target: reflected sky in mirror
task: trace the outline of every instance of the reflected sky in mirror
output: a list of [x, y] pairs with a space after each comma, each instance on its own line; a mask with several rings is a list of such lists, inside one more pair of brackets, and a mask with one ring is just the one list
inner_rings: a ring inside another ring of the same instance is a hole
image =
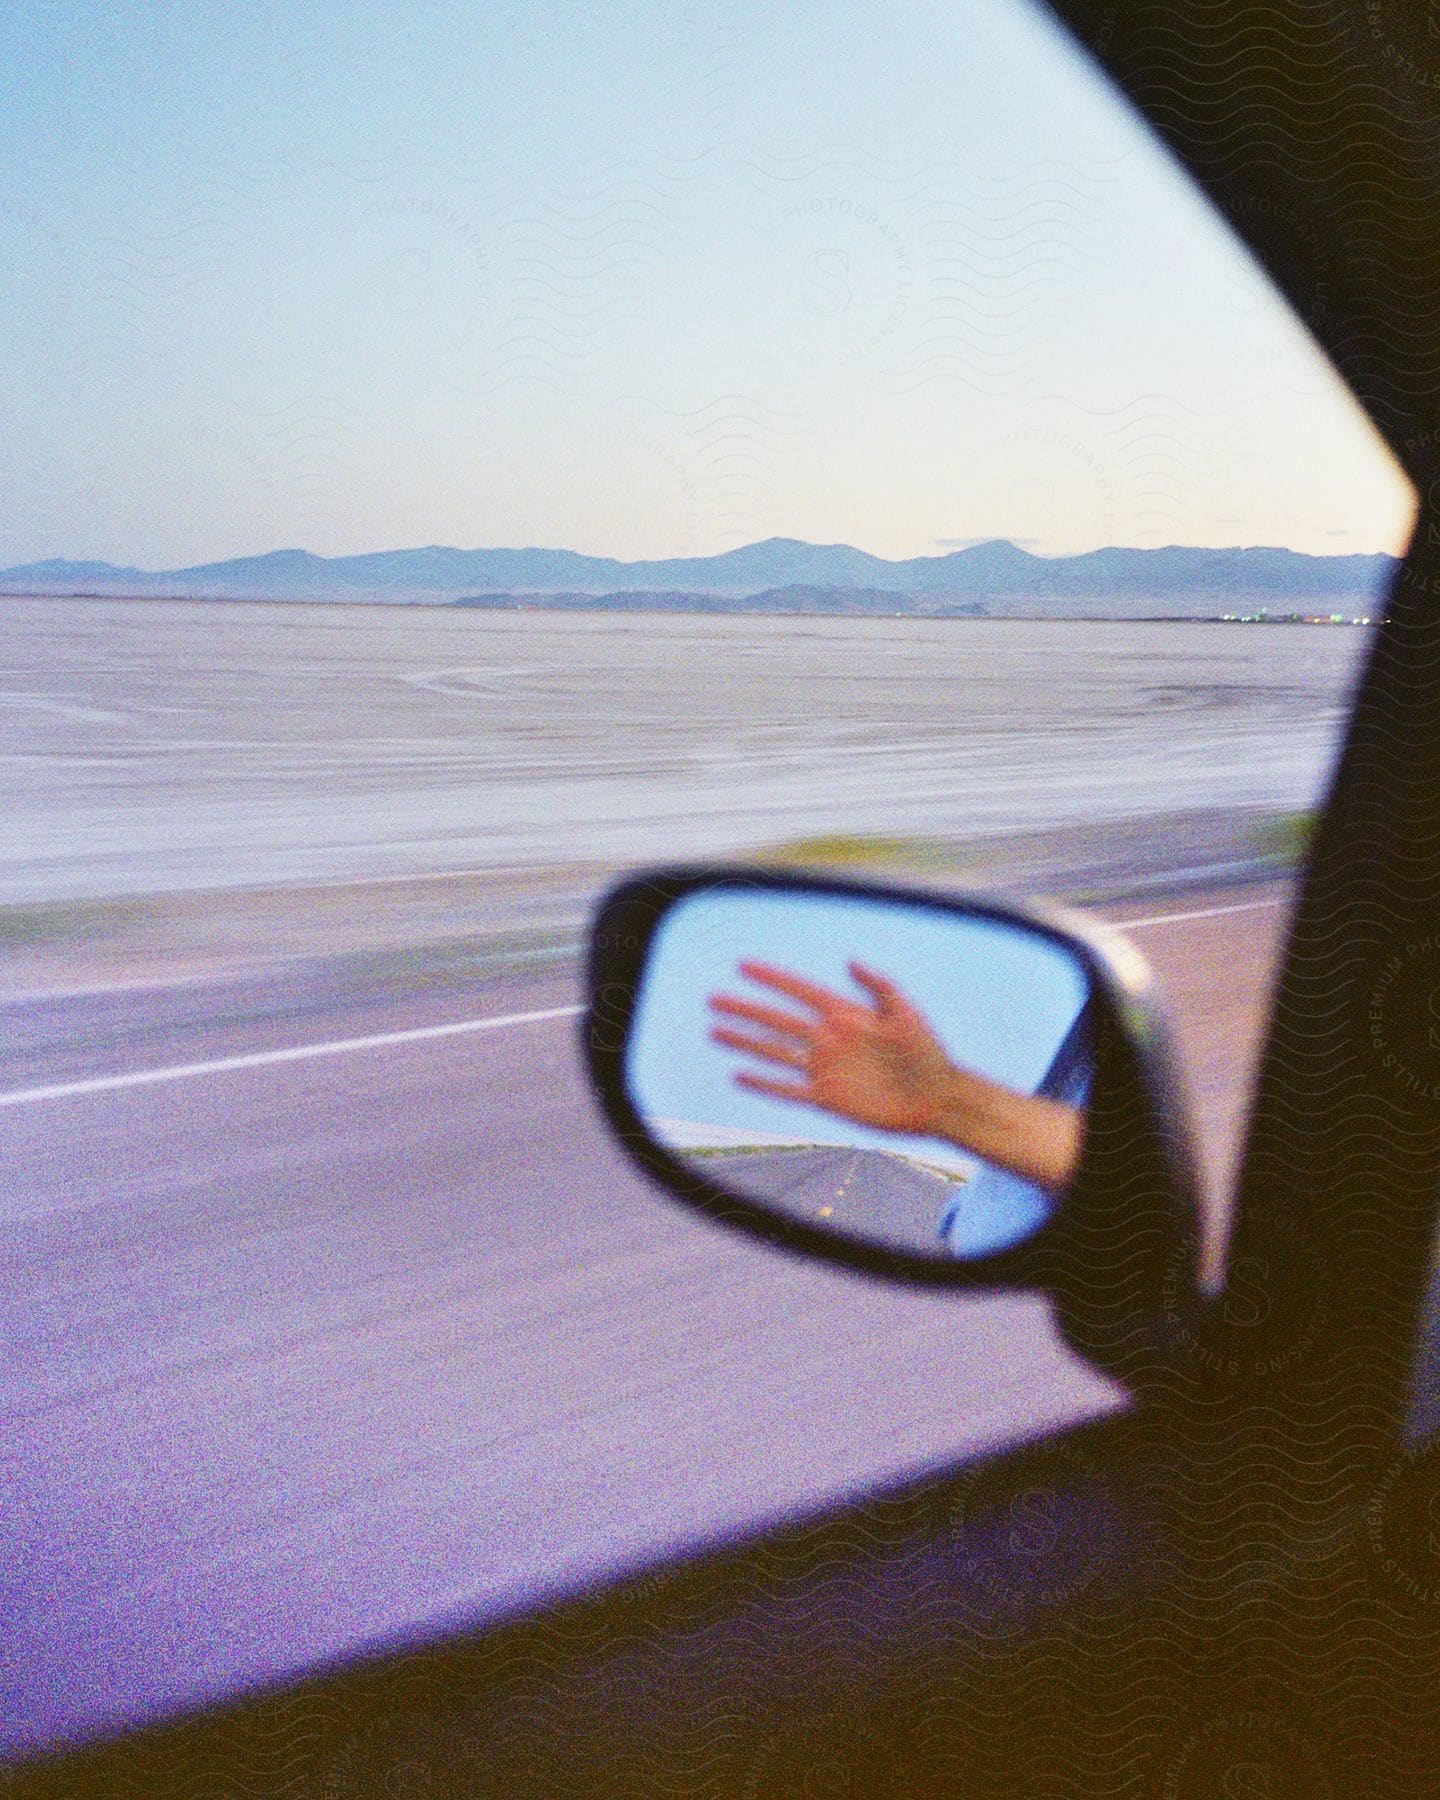
[[[746, 1148], [777, 1153], [784, 1146], [831, 1146], [905, 1159], [904, 1179], [917, 1190], [909, 1248], [936, 1250], [951, 1180], [968, 1177], [965, 1206], [952, 1217], [951, 1253], [977, 1256], [1030, 1234], [1049, 1212], [1044, 1195], [945, 1142], [869, 1129], [806, 1105], [745, 1091], [733, 1079], [747, 1059], [710, 1041], [708, 999], [717, 991], [774, 1002], [737, 972], [741, 960], [759, 958], [860, 1002], [866, 999], [846, 968], [854, 958], [892, 979], [926, 1018], [953, 1062], [1029, 1094], [1045, 1082], [1090, 993], [1088, 978], [1069, 951], [1024, 927], [881, 899], [729, 889], [693, 894], [674, 905], [657, 930], [642, 978], [627, 1064], [627, 1084], [638, 1113], [674, 1148], [722, 1155], [713, 1173], [748, 1192]], [[860, 1174], [862, 1159], [807, 1170], [800, 1188], [831, 1182], [842, 1195]], [[886, 1237], [892, 1237], [905, 1210], [886, 1205]]]

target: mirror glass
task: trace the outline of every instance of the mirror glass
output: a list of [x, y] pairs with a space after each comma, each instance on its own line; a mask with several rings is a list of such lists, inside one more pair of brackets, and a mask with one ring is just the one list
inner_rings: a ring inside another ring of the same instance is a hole
[[856, 896], [729, 885], [683, 896], [665, 915], [648, 950], [626, 1052], [626, 1089], [649, 1133], [722, 1188], [803, 1222], [913, 1254], [978, 1259], [1033, 1238], [1062, 1200], [1078, 1156], [1091, 1077], [1089, 976], [1075, 952], [1027, 924], [885, 896]]

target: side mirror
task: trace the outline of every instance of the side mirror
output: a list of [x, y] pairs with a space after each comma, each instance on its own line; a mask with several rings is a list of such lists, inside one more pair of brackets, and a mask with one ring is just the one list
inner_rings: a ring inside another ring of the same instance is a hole
[[1071, 914], [743, 868], [663, 869], [628, 879], [603, 898], [592, 929], [583, 1046], [600, 1104], [620, 1143], [667, 1192], [704, 1214], [796, 1253], [913, 1285], [1046, 1290], [1071, 1341], [1107, 1371], [1135, 1381], [1166, 1356], [1165, 1338], [1183, 1338], [1197, 1299], [1198, 1185], [1166, 1040], [1143, 960], [1117, 933]]

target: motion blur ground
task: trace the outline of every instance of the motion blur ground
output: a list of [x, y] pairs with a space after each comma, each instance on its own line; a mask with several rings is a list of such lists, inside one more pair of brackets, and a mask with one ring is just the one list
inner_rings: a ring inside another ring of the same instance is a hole
[[[1134, 929], [1171, 996], [1209, 1174], [1208, 1261], [1215, 1268], [1250, 1063], [1289, 906], [1291, 843], [1274, 819], [1318, 790], [1363, 634], [1227, 629], [747, 621], [525, 620], [372, 609], [12, 601], [5, 698], [18, 833], [4, 868], [3, 1238], [18, 1355], [3, 1391], [16, 1570], [13, 1644], [32, 1677], [2, 1694], [12, 1749], [202, 1700], [425, 1629], [502, 1617], [614, 1573], [935, 1463], [1114, 1409], [1122, 1397], [1060, 1343], [1039, 1299], [895, 1296], [780, 1260], [668, 1211], [605, 1139], [574, 1052], [580, 937], [596, 896], [630, 857], [700, 818], [707, 845], [784, 864], [844, 864], [896, 882], [1095, 901]], [[83, 1540], [52, 1533], [53, 1509], [126, 1490], [166, 1495]], [[1053, 652], [1069, 679], [1048, 687], [1034, 671]], [[1249, 803], [1189, 806], [1217, 789]], [[1057, 796], [1045, 755], [1071, 770]]]
[[[6, 1061], [5, 1090], [97, 1070], [172, 1069], [172, 1079], [2, 1105], [4, 1252], [15, 1355], [0, 1395], [12, 1548], [4, 1743], [12, 1750], [204, 1700], [437, 1626], [497, 1619], [720, 1535], [799, 1513], [847, 1492], [1115, 1409], [1123, 1397], [1063, 1347], [1039, 1298], [900, 1295], [781, 1259], [675, 1213], [639, 1181], [600, 1127], [572, 1043], [579, 970], [559, 962], [547, 971], [458, 973], [419, 991], [268, 977], [8, 1006], [20, 1054]], [[1181, 1048], [1207, 1150], [1228, 1158], [1287, 906], [1288, 886], [1257, 884], [1116, 908], [1161, 969], [1192, 983], [1176, 995]], [[60, 1499], [107, 1519], [103, 1533], [55, 1531]], [[341, 1046], [311, 1061], [266, 1060], [265, 1050], [298, 1044]], [[502, 1028], [413, 1040], [414, 1029], [479, 1021]], [[185, 1073], [239, 1055], [244, 1067]]]
[[[30, 1677], [3, 1694], [11, 1749], [198, 1702], [425, 1629], [503, 1617], [722, 1533], [797, 1513], [857, 1487], [1116, 1408], [1121, 1397], [1058, 1342], [1042, 1301], [897, 1296], [784, 1262], [669, 1212], [605, 1140], [572, 1048], [582, 922], [615, 867], [574, 837], [569, 860], [396, 870], [360, 843], [305, 847], [344, 874], [254, 882], [298, 847], [262, 839], [275, 810], [330, 821], [346, 816], [331, 762], [309, 763], [303, 708], [342, 705], [291, 661], [284, 706], [249, 697], [248, 739], [187, 729], [157, 749], [166, 714], [110, 676], [105, 721], [96, 692], [50, 678], [45, 740], [28, 736], [29, 777], [112, 819], [110, 860], [51, 859], [49, 897], [6, 906], [3, 1229], [17, 1356], [3, 1394], [16, 1569], [11, 1645]], [[857, 862], [889, 880], [1096, 899], [1127, 920], [1175, 996], [1181, 1050], [1210, 1162], [1212, 1263], [1225, 1230], [1219, 1203], [1290, 891], [1284, 844], [1268, 807], [1199, 808], [1024, 832], [806, 835], [814, 817], [753, 808], [744, 770], [730, 776], [745, 847], [773, 863]], [[461, 706], [450, 726], [459, 761], [529, 744], [529, 817], [545, 819], [556, 744], [598, 726], [545, 700], [522, 720], [372, 672], [397, 707]], [[184, 747], [228, 760], [229, 801], [253, 810], [257, 832], [230, 885], [163, 890], [165, 873], [216, 874], [192, 828], [219, 790], [186, 772]], [[53, 1506], [124, 1490], [167, 1497], [111, 1518], [103, 1540], [53, 1536]], [[428, 817], [435, 761], [413, 753], [419, 729], [392, 725], [384, 756], [417, 783], [409, 817]], [[181, 687], [172, 668], [167, 706], [239, 705], [237, 682]], [[187, 781], [154, 863], [168, 770]], [[828, 762], [841, 814], [856, 763], [840, 747]], [[712, 744], [745, 726], [733, 716], [692, 727]], [[242, 1599], [261, 1585], [278, 1600], [259, 1614]], [[95, 892], [122, 870], [139, 892]], [[474, 843], [427, 845], [433, 863]], [[643, 819], [646, 775], [627, 775]]]
[[743, 853], [781, 840], [837, 833], [962, 840], [1211, 807], [1294, 809], [1318, 797], [1369, 635], [1363, 628], [1192, 624], [495, 614], [448, 608], [0, 599], [6, 647], [0, 686], [0, 749], [11, 829], [0, 852], [0, 903], [24, 906], [179, 892], [574, 863], [619, 866], [665, 857]]

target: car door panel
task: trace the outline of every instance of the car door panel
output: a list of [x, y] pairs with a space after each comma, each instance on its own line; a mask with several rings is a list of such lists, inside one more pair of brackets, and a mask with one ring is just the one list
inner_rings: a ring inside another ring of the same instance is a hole
[[1368, 1575], [1364, 1519], [1319, 1506], [1302, 1532], [1291, 1514], [1276, 1529], [1233, 1500], [1234, 1469], [1284, 1480], [1273, 1442], [1222, 1426], [1211, 1444], [1184, 1441], [1134, 1417], [1093, 1426], [910, 1487], [475, 1639], [411, 1652], [21, 1778], [18, 1794], [195, 1793], [210, 1770], [244, 1771], [253, 1792], [458, 1795], [822, 1793], [1210, 1793], [1233, 1765], [1271, 1767], [1278, 1754], [1318, 1785], [1274, 1792], [1386, 1791], [1354, 1784], [1417, 1768], [1438, 1734], [1430, 1699], [1438, 1652], [1423, 1606], [1402, 1630]]

